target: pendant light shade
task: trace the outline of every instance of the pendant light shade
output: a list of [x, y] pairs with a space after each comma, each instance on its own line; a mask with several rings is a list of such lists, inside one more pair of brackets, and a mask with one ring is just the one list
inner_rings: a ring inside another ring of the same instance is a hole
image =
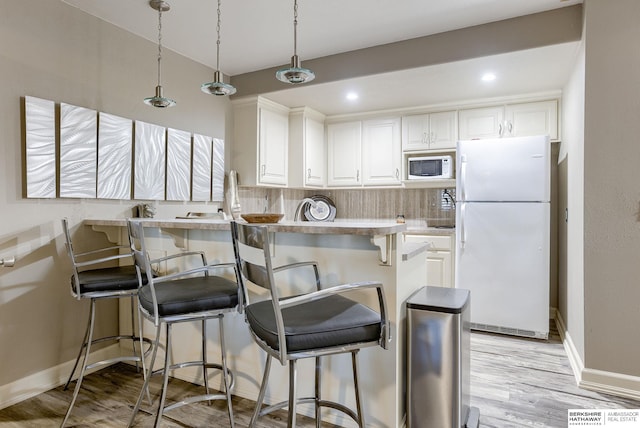
[[149, 3], [150, 7], [158, 11], [158, 54], [157, 59], [158, 63], [157, 68], [157, 85], [155, 89], [155, 96], [146, 98], [144, 100], [145, 104], [155, 107], [164, 108], [173, 106], [177, 103], [169, 98], [164, 97], [163, 93], [163, 89], [161, 85], [161, 71], [162, 49], [162, 13], [167, 11], [170, 9], [170, 5], [166, 2], [162, 0], [151, 0]]
[[300, 61], [297, 54], [297, 31], [298, 15], [297, 8], [298, 10], [297, 0], [294, 0], [294, 53], [291, 59], [291, 63], [289, 68], [280, 69], [276, 73], [276, 78], [284, 83], [297, 84], [309, 82], [315, 78], [315, 74], [310, 70], [300, 66]]
[[222, 74], [219, 67], [220, 45], [220, 33], [221, 13], [220, 9], [221, 5], [221, 0], [218, 0], [217, 7], [217, 31], [216, 54], [216, 70], [214, 74], [214, 81], [212, 82], [206, 83], [201, 86], [201, 90], [205, 93], [220, 96], [231, 95], [236, 92], [236, 88], [230, 84], [224, 83], [223, 81]]

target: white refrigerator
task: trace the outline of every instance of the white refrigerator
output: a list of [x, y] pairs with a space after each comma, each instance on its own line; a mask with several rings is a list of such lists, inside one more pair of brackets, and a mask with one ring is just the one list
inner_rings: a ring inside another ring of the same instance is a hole
[[548, 136], [538, 136], [459, 141], [457, 145], [456, 234], [455, 286], [470, 290], [470, 320], [472, 329], [537, 338], [547, 338], [549, 330], [550, 208], [550, 144]]

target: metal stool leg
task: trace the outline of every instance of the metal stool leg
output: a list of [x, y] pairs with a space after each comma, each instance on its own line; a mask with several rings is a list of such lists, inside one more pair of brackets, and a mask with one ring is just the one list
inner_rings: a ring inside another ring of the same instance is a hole
[[60, 427], [64, 427], [70, 415], [78, 395], [85, 373], [93, 337], [93, 333], [95, 322], [95, 306], [96, 304], [95, 299], [91, 299], [90, 310], [90, 318], [87, 341], [86, 343], [85, 352], [79, 376], [76, 382], [72, 398], [64, 418]]
[[64, 386], [63, 390], [67, 390], [73, 378], [73, 376], [77, 368], [83, 353], [83, 349], [87, 346], [87, 341], [91, 327], [92, 319], [89, 315], [87, 322], [87, 326], [85, 332], [84, 338], [76, 359], [75, 363], [67, 381]]
[[358, 380], [358, 363], [357, 358], [358, 350], [354, 350], [352, 353], [352, 361], [354, 381], [354, 387], [356, 402], [356, 406], [358, 419], [358, 423], [360, 428], [365, 428], [365, 420], [360, 397], [360, 390]]
[[227, 404], [230, 423], [231, 428], [235, 428], [233, 413], [231, 394], [231, 387], [228, 376], [228, 372], [226, 356], [226, 347], [224, 339], [224, 335], [223, 316], [221, 315], [218, 320], [219, 324], [219, 331], [221, 354], [222, 370], [222, 374], [224, 382], [225, 391], [227, 399]]
[[167, 392], [169, 373], [170, 369], [171, 337], [171, 323], [166, 323], [166, 329], [165, 352], [165, 359], [163, 375], [163, 381], [160, 400], [158, 409], [155, 420], [154, 427], [158, 427], [160, 423], [163, 416], [164, 410], [164, 406]]
[[321, 428], [321, 405], [320, 407], [321, 399], [321, 358], [316, 356], [315, 361], [315, 408], [316, 428]]
[[296, 360], [289, 360], [289, 401], [288, 428], [296, 428], [296, 415], [297, 393], [297, 379]]
[[269, 378], [270, 369], [272, 357], [268, 354], [267, 356], [262, 382], [260, 389], [259, 394], [256, 401], [256, 406], [250, 422], [249, 427], [253, 427], [255, 424], [259, 416], [264, 398], [266, 391], [267, 385]]
[[[201, 348], [202, 352], [201, 356], [204, 381], [205, 392], [208, 396], [210, 393], [208, 378], [207, 365], [207, 347], [206, 345], [207, 341], [206, 324], [206, 320], [201, 320], [202, 327], [201, 325], [202, 331], [201, 340], [202, 344]], [[211, 405], [212, 401], [210, 399], [207, 403]]]
[[[161, 325], [157, 325], [155, 339], [153, 345], [152, 355], [149, 367], [145, 378], [143, 387], [142, 388], [137, 401], [134, 407], [132, 415], [127, 426], [128, 428], [132, 426], [136, 416], [139, 410], [145, 391], [149, 394], [149, 385], [150, 379], [152, 375], [155, 362], [159, 345], [160, 336], [161, 330]], [[149, 398], [150, 401], [150, 395]]]

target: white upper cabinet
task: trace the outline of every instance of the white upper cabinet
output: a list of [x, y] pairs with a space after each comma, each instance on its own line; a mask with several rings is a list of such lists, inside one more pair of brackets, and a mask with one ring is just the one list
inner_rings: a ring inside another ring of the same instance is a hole
[[407, 116], [402, 117], [402, 151], [410, 151], [445, 150], [455, 149], [457, 138], [457, 118], [456, 111], [448, 111], [435, 113]]
[[469, 109], [459, 111], [459, 136], [461, 140], [491, 138], [499, 137], [502, 135], [504, 119], [504, 105], [497, 107], [492, 107]]
[[361, 167], [361, 151], [362, 129], [361, 122], [352, 122], [333, 124], [327, 125], [328, 174], [327, 181], [329, 186], [359, 186], [362, 184]]
[[328, 178], [327, 183], [329, 187], [350, 187], [401, 185], [401, 122], [399, 118], [391, 119], [379, 119], [331, 124], [327, 126], [328, 172]]
[[289, 118], [289, 187], [308, 187], [317, 188], [326, 186], [326, 172], [327, 168], [326, 157], [326, 148], [324, 134], [324, 115], [307, 107], [292, 109]]
[[270, 110], [264, 107], [259, 107], [260, 117], [259, 160], [260, 169], [259, 172], [259, 184], [287, 185], [287, 181], [288, 173], [287, 169], [288, 133], [288, 115], [275, 111]]
[[559, 139], [558, 132], [558, 105], [557, 100], [517, 104], [507, 105], [505, 117], [507, 122], [507, 133], [511, 136], [549, 135], [551, 141], [556, 141]]
[[238, 173], [239, 184], [245, 186], [255, 185], [276, 186], [288, 186], [288, 150], [289, 128], [289, 109], [285, 107], [260, 97], [256, 97], [249, 100], [242, 100], [234, 104], [234, 140], [231, 145], [232, 149], [232, 166]]
[[368, 120], [363, 122], [362, 156], [363, 182], [364, 185], [401, 185], [401, 122], [400, 118], [392, 118], [390, 119], [384, 119]]
[[557, 100], [512, 104], [481, 108], [459, 110], [459, 138], [463, 140], [474, 139], [541, 135], [549, 135], [552, 141], [558, 141], [558, 105]]

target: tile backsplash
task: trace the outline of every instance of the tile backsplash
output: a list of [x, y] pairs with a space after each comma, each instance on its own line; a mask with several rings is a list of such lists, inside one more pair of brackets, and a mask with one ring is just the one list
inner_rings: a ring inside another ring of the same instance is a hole
[[455, 223], [455, 188], [413, 189], [348, 189], [314, 190], [282, 189], [258, 187], [243, 187], [238, 190], [243, 213], [284, 212], [286, 219], [292, 220], [298, 203], [304, 198], [316, 195], [322, 195], [331, 199], [337, 207], [336, 219], [350, 220], [355, 219], [394, 219], [399, 215], [403, 215], [409, 224], [418, 223], [430, 226], [451, 225]]

